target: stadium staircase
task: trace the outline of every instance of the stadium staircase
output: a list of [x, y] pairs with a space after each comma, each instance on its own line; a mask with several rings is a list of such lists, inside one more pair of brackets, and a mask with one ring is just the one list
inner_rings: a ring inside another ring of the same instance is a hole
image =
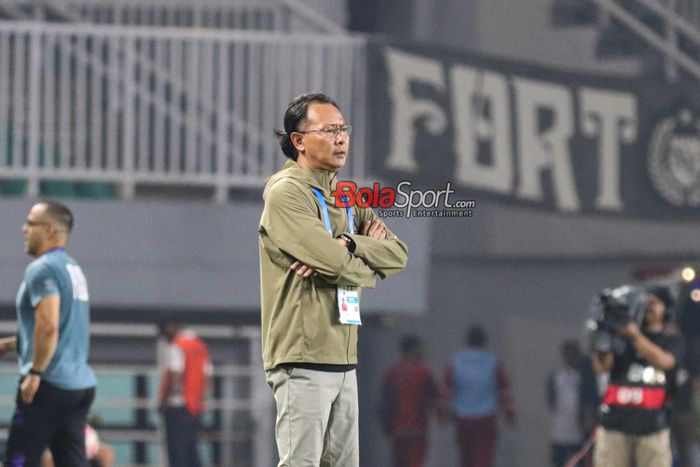
[[561, 27], [592, 27], [598, 30], [597, 54], [602, 59], [614, 59], [624, 57], [637, 56], [643, 59], [647, 73], [660, 73], [668, 80], [673, 82], [685, 76], [690, 77], [695, 80], [700, 79], [700, 1], [696, 0], [553, 0], [551, 12], [553, 25]]

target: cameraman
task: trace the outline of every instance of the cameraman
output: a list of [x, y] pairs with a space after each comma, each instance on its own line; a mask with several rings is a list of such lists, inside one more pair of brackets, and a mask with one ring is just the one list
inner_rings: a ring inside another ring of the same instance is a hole
[[625, 338], [627, 343], [622, 351], [615, 353], [594, 353], [593, 366], [597, 373], [610, 372], [610, 379], [600, 407], [600, 425], [596, 431], [595, 467], [630, 467], [634, 459], [636, 467], [670, 467], [672, 463], [671, 447], [667, 416], [667, 404], [672, 383], [675, 379], [675, 370], [681, 359], [683, 345], [680, 336], [665, 324], [666, 307], [671, 303], [664, 303], [662, 297], [671, 302], [666, 290], [655, 290], [648, 294], [641, 329], [633, 321], [617, 328], [616, 333]]

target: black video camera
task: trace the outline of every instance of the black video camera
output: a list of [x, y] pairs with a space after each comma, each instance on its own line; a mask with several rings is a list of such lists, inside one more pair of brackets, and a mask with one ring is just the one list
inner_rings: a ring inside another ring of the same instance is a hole
[[627, 342], [625, 338], [615, 332], [619, 328], [633, 322], [641, 329], [647, 306], [648, 300], [646, 290], [632, 286], [627, 285], [611, 289], [604, 289], [594, 298], [591, 308], [592, 316], [587, 323], [587, 327], [590, 333], [590, 347], [593, 352], [604, 353], [612, 352], [619, 355], [624, 352]]

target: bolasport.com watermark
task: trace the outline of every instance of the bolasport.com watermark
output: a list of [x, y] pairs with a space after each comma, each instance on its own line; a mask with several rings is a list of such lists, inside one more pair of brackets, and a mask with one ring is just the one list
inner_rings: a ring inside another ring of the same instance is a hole
[[382, 187], [376, 182], [370, 187], [358, 187], [356, 183], [351, 181], [339, 181], [335, 191], [331, 192], [335, 199], [335, 207], [351, 207], [356, 205], [363, 208], [374, 208], [380, 218], [399, 217], [412, 218], [410, 217], [468, 218], [473, 217], [477, 202], [473, 200], [453, 200], [454, 191], [451, 182], [447, 182], [444, 188], [438, 189], [413, 188], [413, 181], [402, 181], [395, 186]]

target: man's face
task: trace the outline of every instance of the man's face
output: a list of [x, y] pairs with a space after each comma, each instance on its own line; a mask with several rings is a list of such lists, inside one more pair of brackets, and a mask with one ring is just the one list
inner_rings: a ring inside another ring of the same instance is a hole
[[166, 338], [168, 341], [172, 341], [175, 337], [181, 330], [182, 328], [180, 325], [172, 323], [167, 323], [164, 327], [162, 333]]
[[649, 293], [645, 317], [647, 324], [655, 324], [662, 323], [665, 311], [665, 306], [663, 302], [655, 295]]
[[566, 365], [570, 367], [575, 367], [579, 364], [580, 360], [580, 352], [578, 348], [572, 345], [564, 346], [563, 353], [563, 359]]
[[315, 169], [321, 169], [336, 172], [346, 164], [349, 148], [349, 134], [327, 135], [313, 131], [318, 130], [337, 128], [346, 124], [342, 114], [334, 105], [325, 103], [313, 103], [308, 106], [307, 119], [299, 130], [307, 133], [296, 133], [293, 140], [298, 152], [297, 162], [303, 167]]
[[52, 226], [48, 218], [45, 214], [46, 207], [42, 204], [36, 204], [31, 209], [25, 223], [21, 229], [25, 237], [25, 251], [32, 256], [36, 256], [38, 252], [42, 250], [47, 239]]

